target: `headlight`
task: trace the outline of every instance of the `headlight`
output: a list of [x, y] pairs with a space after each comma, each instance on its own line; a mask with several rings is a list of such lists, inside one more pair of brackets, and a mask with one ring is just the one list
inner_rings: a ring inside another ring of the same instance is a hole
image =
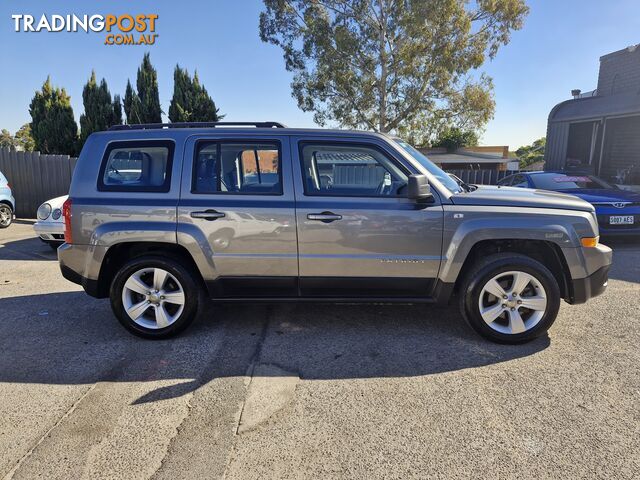
[[52, 209], [49, 203], [43, 203], [38, 209], [37, 211], [37, 215], [38, 219], [43, 220], [45, 220], [50, 216]]
[[53, 210], [52, 215], [53, 220], [57, 220], [61, 217], [62, 213], [61, 209], [57, 208]]

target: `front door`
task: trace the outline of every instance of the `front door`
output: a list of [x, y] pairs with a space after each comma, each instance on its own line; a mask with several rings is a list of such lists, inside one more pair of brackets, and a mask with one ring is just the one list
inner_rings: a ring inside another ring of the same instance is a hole
[[253, 297], [296, 296], [298, 269], [294, 202], [289, 141], [287, 137], [257, 135], [253, 138], [222, 136], [205, 136], [191, 137], [186, 143], [181, 196], [178, 211], [178, 242], [189, 251], [203, 272], [211, 294], [217, 298], [240, 297]]
[[294, 178], [296, 189], [296, 219], [298, 230], [300, 289], [302, 296], [341, 297], [396, 297], [417, 298], [430, 296], [440, 265], [442, 241], [443, 210], [436, 197], [434, 203], [422, 205], [407, 198], [407, 177], [414, 171], [382, 141], [366, 143], [356, 141], [307, 139], [300, 137], [291, 145], [294, 156]]

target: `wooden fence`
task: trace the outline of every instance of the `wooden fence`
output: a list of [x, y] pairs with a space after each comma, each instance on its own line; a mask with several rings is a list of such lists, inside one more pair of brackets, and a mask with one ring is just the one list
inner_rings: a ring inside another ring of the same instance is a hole
[[16, 201], [16, 216], [24, 218], [35, 218], [37, 209], [42, 202], [55, 197], [67, 194], [77, 159], [66, 155], [43, 155], [38, 152], [26, 152], [16, 151], [6, 148], [0, 148], [0, 170], [7, 178]]

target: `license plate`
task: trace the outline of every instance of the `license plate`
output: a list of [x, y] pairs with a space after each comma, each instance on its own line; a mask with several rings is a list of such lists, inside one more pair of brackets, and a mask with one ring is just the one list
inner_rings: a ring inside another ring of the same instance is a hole
[[632, 216], [611, 216], [609, 217], [609, 221], [611, 225], [627, 225], [634, 224], [634, 216], [630, 215]]

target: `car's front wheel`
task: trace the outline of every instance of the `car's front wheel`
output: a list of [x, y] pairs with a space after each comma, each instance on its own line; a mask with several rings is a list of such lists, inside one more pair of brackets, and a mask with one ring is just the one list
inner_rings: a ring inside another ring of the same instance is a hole
[[495, 342], [515, 344], [529, 341], [545, 333], [553, 323], [558, 313], [561, 298], [558, 284], [552, 273], [541, 263], [525, 255], [509, 253], [494, 254], [481, 261], [469, 272], [460, 292], [462, 314], [471, 327], [482, 336]]
[[12, 223], [13, 219], [13, 210], [9, 205], [2, 203], [0, 206], [0, 228], [5, 228], [9, 227]]
[[136, 335], [148, 338], [166, 338], [177, 334], [189, 325], [196, 317], [202, 291], [193, 273], [178, 262], [161, 257], [149, 257], [136, 258], [125, 264], [116, 275], [111, 285], [110, 298], [113, 311], [123, 326]]

